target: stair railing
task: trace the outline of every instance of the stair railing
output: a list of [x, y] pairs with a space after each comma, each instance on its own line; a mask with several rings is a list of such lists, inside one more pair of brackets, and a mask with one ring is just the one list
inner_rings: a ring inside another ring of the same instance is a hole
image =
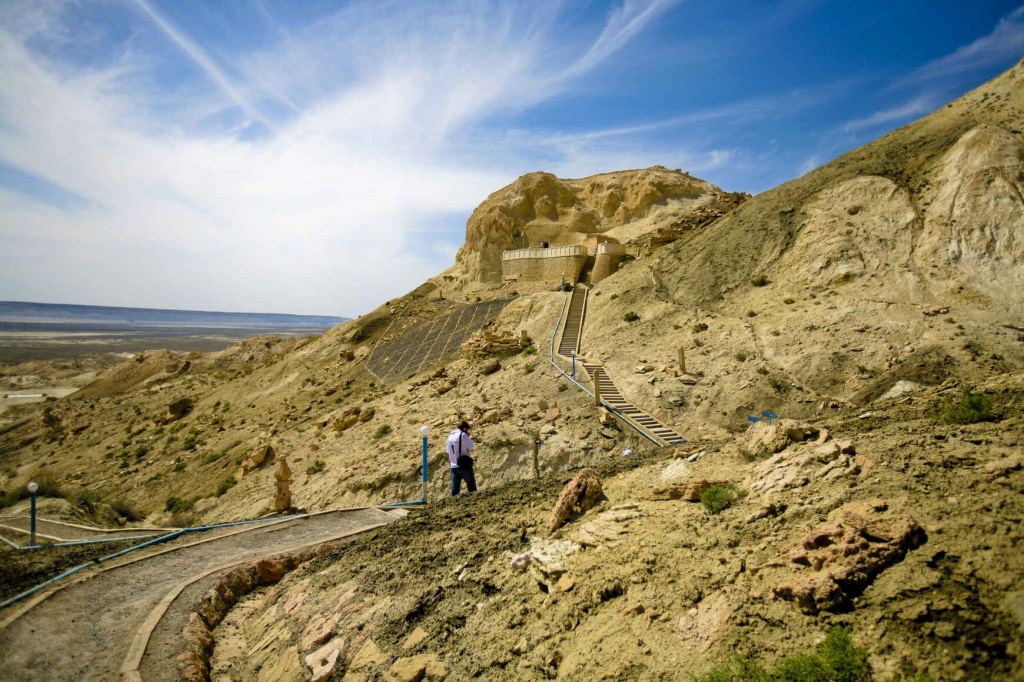
[[[567, 379], [593, 398], [594, 393], [585, 386], [581, 384], [564, 369], [555, 362], [555, 338], [560, 327], [568, 304], [568, 299], [563, 281], [562, 289], [563, 303], [559, 318], [551, 335], [549, 360], [551, 365]], [[659, 442], [655, 437], [647, 432], [643, 427], [602, 400], [600, 405], [628, 424], [635, 430], [649, 440], [657, 447], [666, 447], [663, 443]], [[580, 336], [582, 333], [582, 318], [581, 320]]]

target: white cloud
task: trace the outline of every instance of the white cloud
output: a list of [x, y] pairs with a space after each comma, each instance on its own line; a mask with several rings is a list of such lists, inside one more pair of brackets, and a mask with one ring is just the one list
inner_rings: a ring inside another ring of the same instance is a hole
[[872, 128], [889, 125], [895, 122], [905, 122], [913, 118], [933, 111], [938, 104], [936, 97], [931, 94], [925, 94], [898, 106], [882, 110], [874, 113], [869, 116], [849, 121], [841, 126], [842, 132], [851, 133]]
[[[412, 287], [451, 264], [451, 245], [462, 240], [462, 220], [438, 232], [438, 217], [466, 216], [481, 199], [516, 176], [520, 161], [486, 123], [491, 116], [519, 110], [567, 89], [575, 76], [595, 67], [638, 34], [667, 4], [628, 2], [610, 16], [602, 32], [586, 42], [554, 39], [559, 6], [542, 3], [436, 6], [357, 4], [302, 31], [281, 32], [281, 41], [262, 52], [237, 55], [226, 65], [189, 37], [183, 23], [137, 0], [146, 15], [217, 88], [182, 87], [185, 100], [168, 109], [168, 95], [141, 76], [151, 64], [153, 45], [141, 40], [114, 67], [92, 68], [40, 54], [27, 46], [41, 35], [68, 37], [58, 5], [37, 16], [0, 14], [0, 160], [85, 199], [85, 205], [64, 209], [3, 190], [0, 197], [0, 298], [162, 307], [354, 315]], [[274, 130], [254, 138], [243, 135], [247, 124], [230, 119], [236, 108]], [[572, 165], [556, 147], [551, 152], [563, 166]], [[491, 156], [471, 149], [482, 138]], [[219, 130], [195, 122], [223, 120]]]
[[899, 81], [899, 85], [937, 79], [945, 78], [1004, 63], [1009, 60], [1019, 60], [1024, 53], [1024, 5], [1000, 21], [992, 32], [958, 49], [954, 52], [926, 64]]

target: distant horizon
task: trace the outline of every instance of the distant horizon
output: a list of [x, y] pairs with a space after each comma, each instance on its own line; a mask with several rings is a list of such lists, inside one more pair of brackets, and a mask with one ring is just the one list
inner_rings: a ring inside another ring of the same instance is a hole
[[341, 322], [353, 319], [354, 318], [334, 315], [328, 315], [293, 313], [284, 313], [268, 311], [224, 311], [176, 308], [141, 307], [137, 306], [119, 306], [73, 303], [58, 303], [39, 301], [26, 301], [0, 300], [0, 306], [12, 304], [74, 308], [86, 308], [106, 310], [128, 310], [178, 313], [191, 313], [221, 315], [280, 316], [302, 318], [320, 318], [334, 320]]

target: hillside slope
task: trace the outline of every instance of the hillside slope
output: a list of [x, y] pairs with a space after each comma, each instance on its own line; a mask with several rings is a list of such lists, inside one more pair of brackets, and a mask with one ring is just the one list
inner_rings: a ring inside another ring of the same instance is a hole
[[[428, 512], [312, 563], [236, 612], [238, 630], [216, 630], [238, 655], [217, 662], [232, 679], [304, 679], [318, 662], [313, 647], [332, 640], [337, 676], [420, 679], [439, 661], [452, 679], [684, 679], [740, 653], [766, 659], [812, 649], [832, 626], [850, 626], [880, 680], [927, 671], [941, 679], [1020, 678], [1024, 620], [1024, 565], [1020, 554], [1024, 385], [1024, 251], [1024, 63], [942, 109], [795, 180], [742, 203], [685, 174], [660, 168], [568, 181], [533, 173], [486, 199], [467, 223], [467, 240], [453, 269], [359, 318], [307, 339], [254, 338], [216, 354], [179, 356], [153, 351], [105, 372], [78, 394], [43, 406], [12, 407], [0, 432], [7, 491], [46, 476], [82, 508], [120, 501], [136, 507], [150, 524], [247, 519], [270, 511], [276, 457], [289, 458], [294, 504], [309, 510], [417, 499], [420, 493], [419, 426], [430, 424]], [[548, 365], [547, 351], [566, 301], [556, 284], [496, 284], [496, 259], [524, 230], [531, 240], [578, 244], [589, 233], [659, 238], [588, 293], [581, 356], [603, 365], [625, 397], [692, 441], [677, 449], [656, 449], [621, 422], [601, 421], [592, 399]], [[453, 349], [385, 380], [371, 371], [403, 353], [426, 352], [469, 330], [459, 322], [490, 300], [502, 311], [484, 328], [527, 335], [532, 344], [486, 357]], [[474, 422], [482, 495], [448, 501], [444, 436], [461, 418]], [[600, 470], [607, 500], [551, 537], [546, 522], [562, 484], [585, 465]], [[684, 488], [706, 479], [733, 483], [739, 496], [720, 515], [685, 501]], [[960, 395], [974, 402], [966, 424], [940, 420]], [[766, 411], [789, 419], [778, 428], [746, 421]], [[520, 573], [510, 559], [525, 551], [541, 566]], [[714, 221], [716, 206], [738, 206]], [[682, 347], [688, 372], [676, 372]]]

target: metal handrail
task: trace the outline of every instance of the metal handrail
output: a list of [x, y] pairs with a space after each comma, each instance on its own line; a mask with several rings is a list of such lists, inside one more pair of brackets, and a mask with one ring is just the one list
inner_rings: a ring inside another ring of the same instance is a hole
[[[563, 283], [562, 291], [563, 295], [563, 305], [557, 322], [551, 337], [550, 346], [550, 364], [566, 378], [593, 398], [595, 394], [577, 381], [555, 362], [554, 340], [562, 321], [568, 301]], [[624, 421], [659, 448], [665, 446], [639, 425], [603, 400], [602, 399], [601, 406], [608, 410]]]

